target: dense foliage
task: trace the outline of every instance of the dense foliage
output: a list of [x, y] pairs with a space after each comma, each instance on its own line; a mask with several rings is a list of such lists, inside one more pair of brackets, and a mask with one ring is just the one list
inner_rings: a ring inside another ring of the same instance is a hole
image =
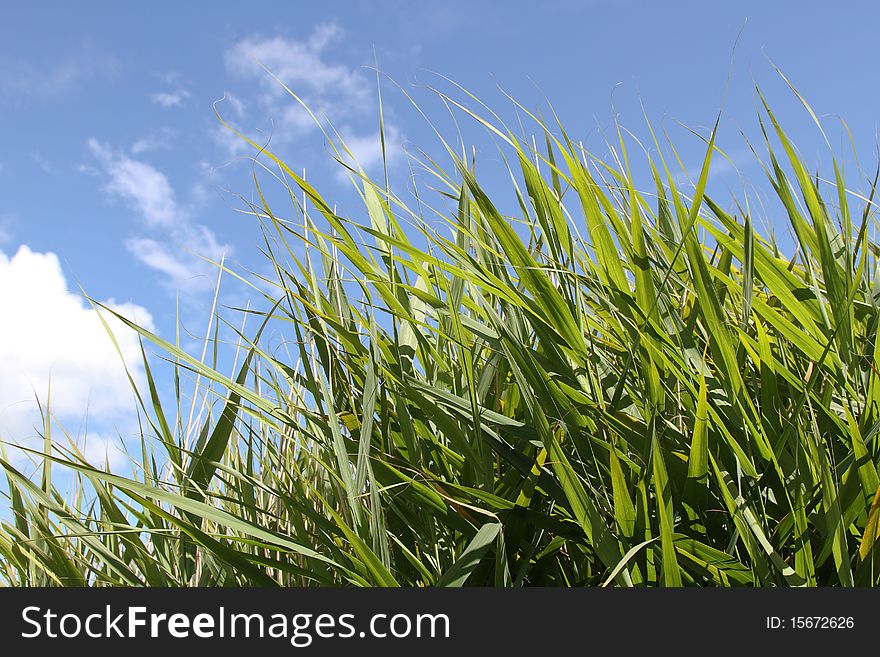
[[[275, 184], [289, 185], [290, 209], [275, 213], [255, 176], [265, 253], [277, 275], [274, 281], [250, 279], [265, 296], [264, 310], [243, 310], [264, 328], [241, 332], [241, 354], [232, 377], [128, 321], [167, 357], [178, 381], [197, 373], [206, 398], [203, 422], [187, 441], [189, 409], [178, 388], [177, 408], [163, 407], [145, 350], [148, 384], [139, 395], [144, 441], [136, 477], [105, 472], [47, 431], [42, 482], [33, 481], [3, 459], [13, 517], [0, 531], [3, 576], [11, 585], [346, 585], [775, 586], [875, 584], [880, 490], [877, 467], [880, 450], [880, 281], [874, 231], [876, 177], [850, 190], [836, 161], [829, 182], [811, 174], [765, 104], [762, 165], [777, 197], [765, 210], [768, 222], [790, 228], [795, 247], [786, 252], [756, 228], [747, 203], [718, 203], [706, 194], [707, 178], [720, 157], [711, 134], [701, 170], [691, 185], [660, 156], [648, 161], [653, 187], [639, 190], [622, 137], [607, 162], [587, 153], [557, 124], [534, 119], [543, 146], [445, 97], [448, 104], [485, 127], [501, 147], [519, 211], [507, 217], [487, 191], [461, 144], [444, 144], [451, 170], [425, 158], [418, 188], [393, 189], [351, 167], [364, 208], [348, 217], [270, 151], [260, 155]], [[53, 486], [52, 465], [75, 470], [78, 494], [70, 500]], [[282, 332], [281, 347], [264, 337]], [[349, 161], [340, 144], [339, 167]]]

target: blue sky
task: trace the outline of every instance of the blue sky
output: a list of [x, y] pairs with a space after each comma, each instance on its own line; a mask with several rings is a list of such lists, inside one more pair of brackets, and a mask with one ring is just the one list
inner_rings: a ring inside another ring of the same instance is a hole
[[[368, 170], [378, 162], [374, 64], [423, 103], [442, 128], [453, 128], [428, 86], [453, 89], [433, 72], [450, 77], [514, 119], [502, 89], [537, 111], [550, 99], [571, 132], [594, 147], [613, 125], [613, 117], [645, 139], [642, 102], [653, 124], [668, 131], [689, 168], [699, 166], [703, 145], [680, 124], [705, 133], [723, 104], [724, 116], [719, 142], [747, 178], [760, 184], [761, 169], [749, 160], [740, 132], [757, 135], [755, 83], [759, 84], [809, 162], [820, 164], [828, 156], [821, 135], [770, 64], [780, 67], [819, 114], [836, 150], [847, 147], [839, 118], [845, 119], [866, 166], [874, 164], [880, 95], [874, 49], [877, 11], [873, 3], [767, 2], [647, 2], [604, 0], [576, 2], [373, 2], [308, 3], [279, 2], [7, 3], [0, 31], [0, 299], [5, 304], [0, 331], [0, 432], [5, 438], [32, 435], [37, 416], [28, 398], [46, 389], [51, 372], [57, 413], [75, 432], [91, 435], [99, 450], [119, 433], [131, 436], [130, 403], [114, 352], [102, 342], [94, 314], [77, 296], [78, 283], [94, 298], [111, 302], [165, 336], [172, 337], [177, 297], [187, 329], [203, 331], [215, 273], [195, 253], [217, 258], [223, 252], [236, 266], [261, 270], [256, 225], [236, 211], [253, 192], [246, 150], [218, 125], [212, 105], [244, 132], [268, 140], [295, 170], [303, 168], [324, 194], [344, 205], [352, 199], [350, 187], [330, 161], [317, 129], [252, 59], [260, 59], [336, 125]], [[437, 147], [428, 126], [387, 81], [383, 88], [393, 176], [407, 172], [407, 152], [418, 146]], [[712, 180], [717, 190], [742, 188], [732, 166]], [[477, 139], [479, 157], [498, 162], [491, 143]], [[231, 285], [221, 301], [241, 304], [244, 291]], [[119, 341], [125, 355], [133, 359], [138, 346], [130, 336]], [[82, 422], [84, 406], [89, 408], [88, 428]]]

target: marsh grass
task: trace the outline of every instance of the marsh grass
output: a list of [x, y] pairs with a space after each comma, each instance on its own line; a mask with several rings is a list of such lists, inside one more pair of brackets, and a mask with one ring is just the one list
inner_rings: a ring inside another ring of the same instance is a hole
[[[762, 106], [762, 167], [776, 196], [770, 219], [790, 227], [796, 246], [788, 255], [757, 229], [745, 201], [730, 213], [706, 193], [708, 176], [720, 156], [711, 133], [696, 183], [686, 186], [666, 160], [628, 152], [620, 132], [607, 162], [585, 152], [557, 122], [532, 117], [539, 139], [519, 137], [476, 100], [474, 110], [441, 93], [447, 105], [484, 128], [499, 144], [519, 211], [506, 217], [486, 191], [465, 148], [454, 140], [442, 141], [450, 169], [425, 158], [422, 188], [398, 190], [359, 171], [337, 139], [337, 160], [356, 184], [363, 207], [347, 216], [271, 151], [262, 149], [251, 214], [260, 224], [273, 281], [241, 277], [266, 298], [235, 323], [240, 349], [232, 375], [119, 316], [163, 355], [176, 383], [177, 407], [164, 406], [145, 348], [146, 387], [138, 392], [143, 441], [135, 476], [110, 474], [46, 432], [40, 482], [2, 460], [13, 517], [0, 531], [3, 575], [9, 585], [680, 586], [846, 586], [875, 584], [880, 510], [880, 370], [877, 244], [874, 240], [876, 175], [849, 188], [835, 159], [830, 182], [809, 171], [767, 105]], [[205, 403], [202, 416], [187, 407], [178, 382], [197, 375]], [[75, 472], [77, 495], [70, 499], [53, 485], [53, 467]], [[644, 157], [654, 186], [638, 189], [629, 164]], [[290, 191], [287, 208], [270, 207], [265, 179]], [[268, 330], [283, 332], [286, 349], [268, 349], [262, 336]]]

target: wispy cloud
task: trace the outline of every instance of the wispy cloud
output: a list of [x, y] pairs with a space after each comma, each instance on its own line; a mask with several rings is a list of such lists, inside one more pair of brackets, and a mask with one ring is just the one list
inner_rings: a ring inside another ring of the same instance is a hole
[[99, 466], [108, 466], [109, 471], [120, 471], [122, 466], [129, 458], [124, 443], [119, 437], [115, 437], [101, 433], [88, 432], [83, 437], [78, 447], [83, 453], [87, 462]]
[[[248, 106], [236, 95], [225, 91], [222, 97], [215, 102], [215, 109], [223, 118], [225, 122], [240, 132], [246, 132], [239, 123], [245, 118], [248, 112]], [[249, 150], [248, 145], [241, 138], [234, 134], [225, 126], [219, 123], [214, 123], [209, 132], [209, 137], [232, 157], [239, 157]]]
[[34, 99], [45, 100], [52, 100], [82, 88], [88, 83], [111, 78], [120, 68], [119, 60], [114, 56], [98, 51], [86, 45], [78, 51], [70, 54], [57, 62], [46, 64], [36, 64], [6, 55], [0, 55], [0, 104], [19, 105]]
[[46, 174], [53, 175], [56, 173], [56, 168], [40, 151], [32, 151], [29, 155], [31, 160]]
[[182, 106], [189, 99], [191, 95], [188, 89], [182, 84], [180, 75], [172, 72], [164, 76], [164, 81], [170, 88], [150, 94], [150, 101], [164, 108], [173, 108]]
[[142, 263], [164, 275], [169, 283], [175, 288], [194, 293], [209, 289], [213, 281], [213, 267], [200, 256], [217, 261], [224, 255], [232, 252], [232, 246], [220, 242], [210, 228], [194, 220], [194, 207], [180, 204], [173, 187], [164, 173], [149, 163], [132, 157], [120, 149], [115, 149], [92, 138], [88, 140], [87, 147], [99, 166], [97, 172], [104, 180], [104, 189], [110, 196], [126, 203], [141, 221], [139, 233], [125, 240], [126, 248]]
[[135, 141], [129, 149], [133, 156], [160, 150], [167, 150], [172, 147], [175, 137], [175, 133], [169, 129], [163, 129], [147, 135]]
[[[374, 132], [359, 135], [350, 131], [352, 136], [343, 138], [345, 145], [350, 152], [350, 156], [340, 149], [343, 159], [352, 165], [356, 164], [366, 171], [374, 170], [383, 162], [382, 136], [378, 130]], [[398, 129], [391, 124], [385, 127], [385, 151], [384, 155], [387, 162], [392, 163], [403, 153], [402, 138]], [[347, 172], [340, 170], [340, 176], [345, 177]]]
[[356, 68], [329, 58], [330, 45], [340, 40], [343, 32], [335, 23], [318, 25], [306, 40], [279, 37], [267, 38], [252, 36], [240, 41], [227, 51], [225, 56], [227, 69], [235, 75], [259, 79], [264, 91], [263, 102], [271, 111], [292, 105], [298, 109], [282, 113], [277, 117], [283, 120], [286, 126], [304, 130], [316, 127], [313, 120], [304, 113], [276, 80], [266, 73], [264, 66], [275, 76], [301, 96], [308, 105], [335, 118], [362, 111], [363, 105], [371, 100], [370, 85], [362, 72]]
[[172, 240], [160, 240], [147, 237], [133, 237], [126, 240], [125, 245], [128, 251], [146, 265], [165, 275], [173, 287], [193, 292], [198, 292], [210, 289], [214, 281], [216, 270], [204, 258], [219, 262], [224, 255], [228, 255], [233, 251], [230, 245], [219, 243], [213, 231], [201, 224], [184, 224], [175, 230]]
[[156, 93], [151, 95], [150, 98], [152, 102], [166, 108], [171, 108], [181, 106], [190, 97], [190, 93], [184, 89], [179, 89], [172, 91], [165, 91]]
[[106, 191], [115, 196], [124, 200], [141, 214], [150, 226], [169, 227], [179, 220], [181, 213], [177, 203], [174, 191], [165, 175], [149, 164], [129, 157], [121, 151], [114, 151], [107, 145], [90, 138], [87, 143], [88, 149], [98, 161], [107, 177], [105, 187]]
[[232, 110], [234, 115], [238, 118], [242, 118], [246, 114], [247, 110], [246, 104], [237, 96], [229, 92], [225, 92], [222, 100], [225, 101]]
[[[253, 136], [254, 141], [263, 142], [270, 137], [274, 143], [284, 143], [314, 132], [326, 117], [337, 124], [344, 124], [343, 137], [363, 169], [369, 169], [381, 162], [381, 150], [378, 132], [365, 124], [376, 119], [377, 105], [373, 83], [363, 68], [344, 62], [333, 47], [343, 41], [343, 31], [334, 23], [318, 25], [306, 39], [250, 36], [234, 44], [224, 55], [228, 72], [244, 80], [257, 81], [263, 91], [258, 97], [261, 105], [272, 120], [274, 128], [271, 135]], [[402, 135], [386, 116], [386, 155], [390, 161], [403, 152], [401, 147]], [[226, 142], [232, 153], [238, 154], [244, 149], [243, 141], [225, 131], [215, 135], [221, 143]], [[293, 91], [314, 114], [310, 113], [285, 90], [279, 80]]]

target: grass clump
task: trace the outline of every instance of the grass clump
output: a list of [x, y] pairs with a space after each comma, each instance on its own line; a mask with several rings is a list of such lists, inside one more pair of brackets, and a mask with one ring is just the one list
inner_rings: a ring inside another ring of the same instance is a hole
[[[861, 191], [849, 190], [836, 160], [830, 185], [811, 174], [766, 104], [761, 117], [767, 160], [762, 165], [776, 196], [770, 219], [790, 227], [795, 249], [786, 255], [771, 236], [759, 233], [745, 203], [731, 212], [707, 195], [707, 180], [718, 155], [713, 131], [695, 184], [685, 187], [663, 159], [646, 161], [654, 186], [638, 187], [622, 138], [607, 162], [586, 153], [559, 125], [534, 118], [543, 148], [444, 96], [448, 104], [482, 124], [499, 142], [519, 211], [503, 215], [461, 147], [444, 143], [451, 167], [424, 160], [422, 190], [395, 190], [339, 159], [357, 185], [363, 208], [347, 217], [274, 153], [262, 151], [263, 168], [289, 189], [293, 220], [275, 213], [255, 176], [259, 202], [248, 210], [260, 220], [275, 281], [255, 281], [266, 297], [264, 311], [246, 310], [263, 328], [240, 332], [241, 356], [232, 376], [120, 317], [168, 356], [177, 379], [193, 373], [223, 397], [189, 442], [181, 418], [187, 414], [178, 394], [177, 419], [163, 406], [145, 354], [148, 388], [139, 395], [144, 447], [135, 476], [111, 474], [47, 440], [43, 481], [36, 484], [3, 459], [13, 517], [0, 531], [3, 576], [11, 585], [56, 585], [681, 586], [852, 586], [878, 583], [880, 374], [877, 243], [873, 241], [876, 177]], [[70, 502], [53, 486], [49, 463], [73, 470], [83, 494]], [[287, 349], [268, 349], [263, 333], [281, 330]], [[428, 219], [428, 186], [440, 200]]]

